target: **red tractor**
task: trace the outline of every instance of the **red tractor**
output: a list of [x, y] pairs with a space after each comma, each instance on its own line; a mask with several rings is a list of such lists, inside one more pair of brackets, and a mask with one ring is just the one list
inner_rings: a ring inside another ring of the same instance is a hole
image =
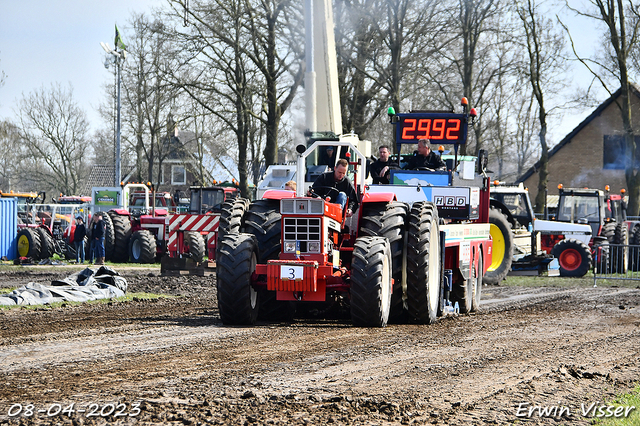
[[[326, 312], [336, 307], [348, 309], [354, 325], [384, 327], [390, 318], [398, 320], [407, 316], [417, 323], [432, 323], [455, 303], [463, 313], [478, 310], [483, 275], [491, 261], [491, 243], [488, 224], [489, 194], [488, 179], [481, 188], [447, 186], [426, 188], [403, 181], [397, 185], [364, 185], [364, 156], [356, 147], [355, 136], [338, 138], [313, 139], [309, 148], [298, 146], [297, 191], [269, 190], [245, 209], [245, 201], [238, 200], [223, 211], [216, 258], [218, 301], [221, 318], [224, 324], [254, 324], [259, 317], [266, 319], [290, 319], [298, 307]], [[324, 199], [305, 196], [305, 161], [318, 147], [341, 147], [346, 150], [361, 206], [354, 216], [346, 217], [341, 206]], [[465, 140], [468, 114], [430, 113], [418, 119], [438, 120], [436, 129], [443, 125], [442, 134], [451, 137], [449, 144]], [[393, 114], [393, 121], [406, 141], [410, 132], [404, 129], [417, 116]], [[451, 183], [452, 171], [436, 174]], [[429, 172], [415, 172], [428, 179]]]

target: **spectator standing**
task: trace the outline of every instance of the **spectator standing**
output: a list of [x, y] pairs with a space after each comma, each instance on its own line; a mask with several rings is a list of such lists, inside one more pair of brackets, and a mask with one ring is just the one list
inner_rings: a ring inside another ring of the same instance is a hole
[[91, 235], [95, 250], [96, 260], [95, 265], [103, 265], [105, 258], [104, 238], [105, 228], [105, 224], [103, 220], [103, 212], [96, 212], [97, 220], [93, 223], [92, 228], [92, 233]]
[[83, 221], [83, 217], [81, 215], [77, 215], [76, 220], [76, 224], [74, 234], [74, 243], [76, 251], [76, 264], [84, 263], [85, 259], [85, 248], [84, 239], [86, 235], [86, 228]]

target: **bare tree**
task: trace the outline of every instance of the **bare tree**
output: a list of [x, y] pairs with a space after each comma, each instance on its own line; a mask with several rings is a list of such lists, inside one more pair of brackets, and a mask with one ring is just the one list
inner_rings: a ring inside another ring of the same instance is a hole
[[14, 123], [4, 120], [0, 122], [0, 189], [6, 192], [10, 190], [29, 190], [29, 173], [23, 172], [25, 161], [28, 157], [27, 153], [21, 142], [19, 129]]
[[37, 183], [44, 187], [68, 194], [76, 194], [87, 175], [86, 158], [88, 151], [88, 143], [87, 139], [88, 125], [85, 112], [79, 108], [73, 97], [73, 88], [63, 89], [60, 84], [55, 84], [49, 89], [41, 88], [25, 96], [20, 100], [17, 112], [21, 139], [33, 157], [36, 166], [30, 171]]
[[535, 0], [526, 0], [516, 3], [516, 12], [521, 22], [524, 33], [524, 45], [526, 56], [523, 67], [524, 73], [531, 87], [531, 92], [537, 104], [539, 127], [539, 137], [541, 152], [538, 171], [539, 179], [535, 204], [536, 213], [542, 213], [546, 202], [546, 193], [548, 181], [548, 171], [549, 149], [547, 138], [547, 123], [548, 111], [545, 102], [548, 96], [548, 91], [557, 90], [560, 84], [558, 76], [562, 75], [566, 68], [566, 63], [563, 59], [564, 39], [554, 28], [553, 21], [544, 17], [540, 10], [540, 4]]

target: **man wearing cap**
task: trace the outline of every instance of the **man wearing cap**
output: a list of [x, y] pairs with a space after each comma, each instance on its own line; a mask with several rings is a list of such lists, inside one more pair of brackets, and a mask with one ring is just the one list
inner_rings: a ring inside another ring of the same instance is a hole
[[86, 233], [86, 228], [84, 224], [82, 215], [78, 214], [76, 217], [76, 221], [75, 230], [73, 236], [73, 241], [75, 246], [76, 254], [76, 264], [84, 263], [85, 259], [84, 240]]

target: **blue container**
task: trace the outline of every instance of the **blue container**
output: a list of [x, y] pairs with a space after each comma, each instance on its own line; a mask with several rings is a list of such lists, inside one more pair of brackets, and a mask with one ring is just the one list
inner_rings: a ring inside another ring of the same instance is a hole
[[6, 256], [7, 259], [12, 260], [17, 258], [17, 198], [0, 198], [0, 257]]

